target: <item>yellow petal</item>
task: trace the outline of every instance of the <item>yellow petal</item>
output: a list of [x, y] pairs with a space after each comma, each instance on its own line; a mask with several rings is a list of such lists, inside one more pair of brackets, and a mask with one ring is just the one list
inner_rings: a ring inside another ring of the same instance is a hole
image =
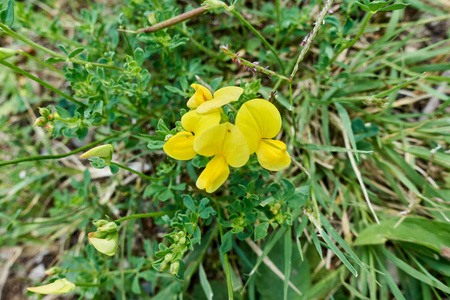
[[221, 117], [220, 113], [218, 111], [203, 115], [198, 114], [196, 110], [192, 110], [183, 115], [181, 119], [181, 123], [184, 129], [187, 131], [193, 132], [196, 135], [205, 130], [220, 123]]
[[187, 105], [189, 108], [194, 109], [196, 108], [203, 103], [212, 99], [212, 96], [210, 91], [205, 87], [201, 85], [197, 84], [193, 84], [190, 86], [196, 90], [194, 91], [196, 91], [192, 97], [188, 100]]
[[183, 132], [179, 132], [168, 140], [163, 147], [163, 149], [167, 155], [175, 159], [180, 160], [189, 160], [195, 157], [196, 153], [193, 148], [193, 144], [196, 137], [190, 132], [186, 131], [181, 131]]
[[277, 108], [273, 104], [266, 100], [262, 99], [254, 99], [244, 103], [239, 110], [236, 117], [236, 125], [244, 134], [248, 144], [250, 152], [250, 154], [255, 152], [258, 144], [261, 138], [273, 138], [278, 134], [281, 128], [281, 116]]
[[215, 110], [231, 102], [237, 101], [243, 92], [243, 88], [232, 86], [234, 87], [225, 87], [218, 90], [214, 95], [213, 99], [204, 103], [197, 107], [197, 112], [200, 114], [205, 114]]
[[59, 279], [49, 284], [37, 287], [28, 287], [27, 289], [32, 292], [43, 294], [60, 294], [67, 293], [75, 289], [76, 285], [64, 278], [63, 279]]
[[217, 98], [224, 97], [224, 96], [230, 98], [231, 100], [230, 102], [236, 101], [239, 99], [243, 92], [244, 91], [243, 88], [234, 86], [227, 86], [229, 87], [224, 87], [218, 90], [214, 93], [214, 95], [213, 99]]
[[224, 157], [229, 165], [233, 167], [241, 167], [248, 161], [249, 153], [247, 143], [244, 136], [236, 126], [228, 122], [209, 128], [197, 136], [194, 142], [194, 150], [198, 153], [204, 156], [209, 156], [220, 155]]
[[291, 160], [289, 155], [286, 150], [286, 145], [282, 142], [277, 140], [267, 139], [262, 139], [259, 143], [256, 152], [260, 165], [264, 168], [271, 171], [279, 171], [289, 166]]
[[229, 173], [229, 168], [225, 158], [221, 155], [216, 155], [206, 166], [206, 167], [202, 172], [197, 180], [196, 185], [199, 189], [205, 189], [207, 193], [211, 193], [215, 191], [225, 182], [228, 177]]
[[114, 149], [113, 145], [109, 144], [107, 144], [105, 145], [98, 146], [96, 147], [91, 149], [80, 156], [80, 158], [86, 158], [95, 157], [104, 158], [108, 158], [112, 157], [112, 154]]
[[92, 232], [88, 234], [88, 238], [90, 243], [94, 246], [96, 250], [104, 254], [109, 256], [113, 256], [116, 252], [118, 248], [118, 241], [119, 235], [117, 231], [116, 232], [108, 234], [107, 234], [105, 238], [99, 238], [95, 237], [96, 232]]

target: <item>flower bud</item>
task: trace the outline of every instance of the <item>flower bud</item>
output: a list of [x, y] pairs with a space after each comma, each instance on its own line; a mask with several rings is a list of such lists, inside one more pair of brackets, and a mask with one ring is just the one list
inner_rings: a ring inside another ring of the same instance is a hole
[[148, 14], [148, 20], [151, 25], [155, 25], [157, 22], [156, 17], [155, 19], [155, 14], [152, 12]]
[[169, 263], [165, 261], [163, 261], [160, 266], [160, 269], [158, 269], [162, 272], [164, 272], [168, 270], [169, 268]]
[[47, 123], [47, 119], [46, 118], [41, 116], [42, 117], [37, 118], [34, 124], [32, 125], [35, 126], [41, 127], [43, 126]]
[[70, 292], [74, 290], [76, 286], [65, 278], [61, 279], [59, 279], [51, 283], [46, 285], [35, 287], [29, 287], [27, 288], [29, 291], [41, 294], [62, 294]]
[[0, 47], [0, 60], [2, 60], [13, 56], [17, 54], [18, 51], [13, 49], [11, 49]]
[[63, 269], [59, 267], [54, 267], [47, 269], [45, 272], [46, 275], [48, 276], [62, 273]]
[[55, 128], [55, 126], [53, 122], [48, 122], [46, 126], [44, 127], [51, 133], [53, 133]]
[[169, 253], [165, 255], [164, 261], [169, 262], [173, 260], [173, 254], [171, 253]]
[[97, 227], [100, 227], [106, 225], [108, 222], [109, 224], [109, 221], [104, 219], [100, 219], [92, 221], [92, 224]]
[[170, 273], [175, 276], [179, 274], [178, 273], [180, 268], [180, 264], [177, 260], [176, 262], [173, 262], [170, 266]]
[[102, 226], [97, 228], [97, 231], [102, 231], [110, 233], [116, 232], [118, 227], [116, 223], [114, 222], [108, 222], [108, 223]]
[[53, 119], [54, 121], [54, 114], [50, 114], [49, 116], [48, 114], [48, 120], [52, 121]]
[[113, 151], [114, 149], [113, 145], [109, 144], [99, 146], [92, 149], [88, 151], [79, 157], [82, 158], [97, 157], [102, 158], [105, 160], [110, 161], [112, 158]]
[[118, 245], [119, 233], [116, 231], [112, 233], [98, 231], [96, 232], [92, 232], [88, 234], [89, 241], [95, 248], [98, 251], [104, 254], [109, 256], [113, 256], [116, 252], [118, 248]]
[[47, 117], [51, 114], [51, 111], [49, 109], [40, 107], [39, 109], [39, 113], [42, 115], [40, 116]]
[[185, 245], [186, 243], [186, 238], [185, 237], [181, 237], [179, 240], [178, 245]]

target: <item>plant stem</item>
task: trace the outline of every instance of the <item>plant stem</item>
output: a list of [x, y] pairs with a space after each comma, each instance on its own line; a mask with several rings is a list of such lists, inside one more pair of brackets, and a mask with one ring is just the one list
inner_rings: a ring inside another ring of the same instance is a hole
[[0, 60], [0, 64], [1, 64], [25, 76], [35, 81], [45, 87], [46, 87], [56, 93], [68, 100], [78, 105], [83, 107], [87, 107], [87, 105], [77, 100], [71, 96], [65, 93], [45, 82], [31, 74], [23, 70], [18, 67], [3, 60]]
[[279, 57], [277, 52], [273, 47], [247, 20], [245, 20], [233, 7], [228, 10], [232, 13], [232, 14], [238, 18], [248, 29], [254, 33], [256, 37], [258, 37], [267, 48], [274, 54], [277, 61], [281, 70], [283, 74], [284, 72], [284, 65], [280, 58]]
[[340, 49], [338, 53], [334, 55], [330, 62], [330, 65], [334, 62], [339, 55], [345, 50], [352, 47], [364, 32], [365, 29], [369, 22], [371, 17], [376, 13], [374, 12], [367, 12], [364, 19], [363, 24], [360, 30], [356, 36], [348, 43], [347, 43]]
[[326, 3], [319, 16], [315, 23], [315, 27], [313, 29], [306, 37], [306, 41], [302, 42], [304, 45], [302, 50], [294, 66], [294, 68], [290, 76], [291, 81], [292, 80], [298, 70], [299, 63], [303, 60], [307, 53], [314, 39], [318, 33], [331, 6], [334, 0], [328, 0]]
[[[230, 270], [229, 262], [227, 253], [223, 253], [224, 265], [226, 277], [227, 287], [228, 292], [229, 300], [233, 300], [234, 298], [231, 275]], [[222, 218], [220, 206], [218, 201], [215, 201], [217, 208], [219, 218]], [[219, 230], [221, 241], [223, 237], [223, 228], [221, 224], [219, 222]], [[220, 248], [219, 251], [221, 251]]]
[[258, 71], [267, 75], [272, 76], [278, 77], [281, 81], [282, 80], [290, 81], [290, 79], [284, 76], [272, 71], [265, 68], [259, 65], [257, 65], [246, 60], [242, 58], [235, 54], [226, 47], [221, 45], [220, 49], [229, 57], [233, 60], [238, 62], [243, 65], [251, 68], [255, 68]]
[[156, 180], [161, 180], [165, 178], [164, 176], [162, 177], [152, 177], [144, 174], [140, 172], [130, 168], [124, 165], [114, 162], [110, 162], [110, 165], [114, 165], [118, 167], [126, 170], [140, 176], [141, 177], [151, 180], [155, 181]]
[[115, 221], [121, 223], [128, 220], [135, 219], [146, 218], [150, 218], [157, 217], [174, 213], [176, 212], [175, 210], [171, 210], [169, 211], [165, 211], [148, 213], [138, 214], [131, 215], [121, 218]]
[[164, 21], [156, 24], [150, 27], [140, 29], [136, 31], [137, 34], [142, 33], [150, 33], [155, 32], [160, 30], [177, 24], [181, 22], [185, 21], [202, 14], [206, 12], [208, 10], [209, 6], [210, 5], [206, 5], [194, 9], [190, 11], [186, 12], [174, 17]]
[[71, 155], [87, 150], [99, 144], [101, 144], [108, 140], [109, 140], [119, 135], [125, 131], [126, 130], [124, 130], [114, 134], [103, 139], [89, 144], [72, 151], [64, 154], [54, 155], [35, 156], [33, 157], [21, 158], [13, 160], [0, 162], [0, 167], [7, 165], [15, 164], [28, 161], [33, 161], [49, 159], [58, 159], [70, 156]]
[[85, 65], [90, 64], [90, 65], [99, 67], [108, 68], [124, 71], [124, 69], [113, 65], [101, 64], [103, 63], [90, 62], [74, 59], [69, 58], [52, 50], [34, 42], [28, 38], [19, 34], [15, 32], [9, 28], [4, 24], [0, 22], [0, 28], [7, 34], [28, 44], [49, 54], [57, 58], [63, 59], [69, 61], [73, 63]]
[[22, 50], [18, 50], [18, 54], [19, 53], [39, 63], [62, 76], [63, 78], [64, 76], [64, 74], [62, 72], [51, 65], [37, 58]]

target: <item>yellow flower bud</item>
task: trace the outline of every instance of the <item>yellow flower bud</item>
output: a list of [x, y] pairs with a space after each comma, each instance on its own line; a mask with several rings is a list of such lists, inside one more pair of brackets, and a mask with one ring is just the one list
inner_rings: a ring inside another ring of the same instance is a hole
[[116, 252], [118, 248], [118, 243], [119, 233], [116, 231], [112, 233], [97, 231], [98, 232], [93, 232], [89, 233], [88, 238], [90, 243], [94, 246], [96, 250], [104, 254], [109, 256], [113, 256]]
[[178, 261], [174, 262], [170, 265], [170, 273], [175, 276], [178, 275], [179, 269], [180, 269], [180, 265]]
[[65, 278], [61, 279], [59, 279], [51, 283], [46, 285], [35, 287], [29, 287], [27, 288], [29, 291], [41, 294], [62, 294], [70, 292], [74, 290], [76, 286]]
[[48, 276], [58, 274], [62, 272], [63, 270], [62, 268], [58, 267], [54, 267], [47, 269], [45, 272], [46, 275]]
[[84, 158], [97, 157], [102, 158], [106, 160], [111, 160], [114, 148], [112, 144], [105, 144], [107, 145], [98, 146], [92, 149], [91, 149], [82, 155], [81, 154], [80, 158]]

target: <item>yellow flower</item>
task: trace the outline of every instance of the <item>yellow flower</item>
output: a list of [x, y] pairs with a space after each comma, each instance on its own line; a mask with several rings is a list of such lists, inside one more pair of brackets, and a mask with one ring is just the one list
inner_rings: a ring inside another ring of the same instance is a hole
[[207, 157], [214, 156], [200, 175], [196, 183], [198, 189], [204, 189], [209, 193], [216, 191], [226, 180], [229, 174], [229, 165], [236, 168], [245, 165], [249, 157], [249, 153], [247, 143], [244, 136], [236, 126], [228, 122], [210, 128], [206, 130], [195, 139], [194, 144], [194, 148], [197, 153]]
[[197, 111], [193, 110], [183, 115], [181, 119], [181, 123], [185, 131], [178, 132], [175, 136], [171, 137], [165, 144], [163, 148], [166, 153], [171, 157], [178, 160], [189, 160], [195, 157], [197, 154], [193, 147], [194, 140], [198, 134], [211, 127], [219, 124], [221, 117], [218, 111], [203, 115], [198, 114]]
[[267, 170], [278, 171], [287, 167], [291, 162], [290, 157], [286, 150], [286, 146], [283, 142], [271, 139], [278, 134], [281, 129], [281, 117], [279, 111], [273, 104], [266, 100], [262, 99], [253, 99], [243, 104], [239, 110], [236, 117], [236, 125], [244, 135], [248, 145], [250, 155], [256, 152], [260, 165]]
[[46, 285], [35, 287], [28, 287], [27, 289], [32, 292], [43, 294], [62, 294], [70, 292], [74, 290], [76, 286], [65, 278], [61, 279], [59, 279], [51, 283]]
[[187, 105], [190, 109], [197, 109], [198, 114], [206, 114], [215, 110], [231, 102], [237, 101], [243, 92], [243, 88], [233, 86], [221, 88], [214, 93], [214, 96], [212, 96], [210, 91], [205, 87], [201, 85], [197, 84], [192, 84], [191, 87], [193, 87], [196, 91], [192, 97], [188, 100]]
[[201, 85], [197, 84], [192, 84], [191, 87], [195, 89], [195, 92], [193, 96], [188, 100], [187, 105], [190, 109], [194, 109], [196, 108], [205, 102], [210, 100], [212, 99], [212, 95], [210, 91], [205, 87]]

